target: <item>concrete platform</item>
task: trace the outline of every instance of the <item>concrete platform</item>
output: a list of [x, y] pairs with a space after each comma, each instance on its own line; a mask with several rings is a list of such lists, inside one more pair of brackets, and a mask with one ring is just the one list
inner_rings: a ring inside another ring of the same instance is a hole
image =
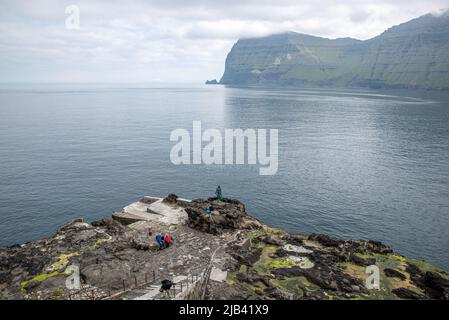
[[[112, 218], [121, 222], [121, 223], [128, 224], [134, 223], [140, 221], [145, 221], [158, 222], [166, 225], [179, 224], [184, 224], [188, 218], [184, 208], [176, 204], [168, 204], [163, 202], [163, 198], [149, 197], [144, 197], [141, 201], [137, 201], [125, 207], [122, 212], [115, 212], [112, 214]], [[179, 199], [184, 203], [191, 201], [186, 199]]]

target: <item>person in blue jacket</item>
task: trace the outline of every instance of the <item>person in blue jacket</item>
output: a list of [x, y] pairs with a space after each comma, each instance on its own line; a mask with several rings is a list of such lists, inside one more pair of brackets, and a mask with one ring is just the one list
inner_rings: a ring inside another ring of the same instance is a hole
[[162, 237], [160, 233], [159, 232], [156, 236], [156, 241], [159, 245], [159, 249], [162, 250], [163, 248], [163, 246]]

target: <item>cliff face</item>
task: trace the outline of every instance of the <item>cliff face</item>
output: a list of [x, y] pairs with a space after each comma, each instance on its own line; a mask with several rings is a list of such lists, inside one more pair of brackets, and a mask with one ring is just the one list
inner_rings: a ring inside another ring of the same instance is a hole
[[320, 86], [393, 88], [449, 89], [449, 12], [440, 16], [426, 15], [389, 29], [375, 38], [364, 41], [347, 38], [334, 40], [290, 32], [261, 38], [239, 40], [233, 47], [226, 60], [225, 72], [221, 80], [222, 84], [241, 85], [307, 85]]

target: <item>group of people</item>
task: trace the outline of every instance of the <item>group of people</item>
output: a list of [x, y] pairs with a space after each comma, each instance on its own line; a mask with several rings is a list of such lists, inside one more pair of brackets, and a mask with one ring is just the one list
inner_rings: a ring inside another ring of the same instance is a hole
[[[172, 240], [170, 235], [167, 232], [164, 236], [160, 233], [158, 233], [155, 238], [156, 241], [159, 245], [159, 249], [161, 250], [165, 249], [169, 247]], [[222, 199], [222, 191], [220, 186], [218, 186], [215, 193], [216, 195], [216, 199], [219, 203]], [[212, 206], [210, 206], [206, 208], [206, 213], [210, 216], [214, 209]], [[153, 233], [151, 226], [148, 230], [148, 233], [151, 239]]]
[[163, 236], [162, 234], [158, 233], [156, 236], [156, 241], [159, 245], [159, 249], [162, 250], [169, 247], [171, 242], [171, 238], [169, 234], [168, 233]]
[[[160, 233], [158, 233], [155, 238], [157, 243], [159, 244], [159, 249], [161, 250], [169, 247], [172, 240], [171, 236], [167, 233], [164, 235], [163, 235]], [[149, 227], [148, 230], [148, 235], [150, 238], [151, 240], [153, 233], [153, 231], [151, 227]]]

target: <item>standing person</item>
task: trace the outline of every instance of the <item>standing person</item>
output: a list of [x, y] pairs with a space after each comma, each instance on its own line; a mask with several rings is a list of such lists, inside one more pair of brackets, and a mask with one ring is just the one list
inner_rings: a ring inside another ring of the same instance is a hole
[[167, 233], [164, 238], [166, 246], [167, 249], [169, 247], [171, 242], [171, 238], [169, 234]]
[[169, 279], [165, 279], [161, 281], [161, 288], [158, 290], [163, 293], [169, 297], [170, 295], [169, 293], [171, 288], [173, 284], [172, 281], [168, 280]]
[[216, 194], [217, 201], [220, 202], [222, 199], [222, 191], [220, 185], [219, 185], [216, 190], [215, 194]]

